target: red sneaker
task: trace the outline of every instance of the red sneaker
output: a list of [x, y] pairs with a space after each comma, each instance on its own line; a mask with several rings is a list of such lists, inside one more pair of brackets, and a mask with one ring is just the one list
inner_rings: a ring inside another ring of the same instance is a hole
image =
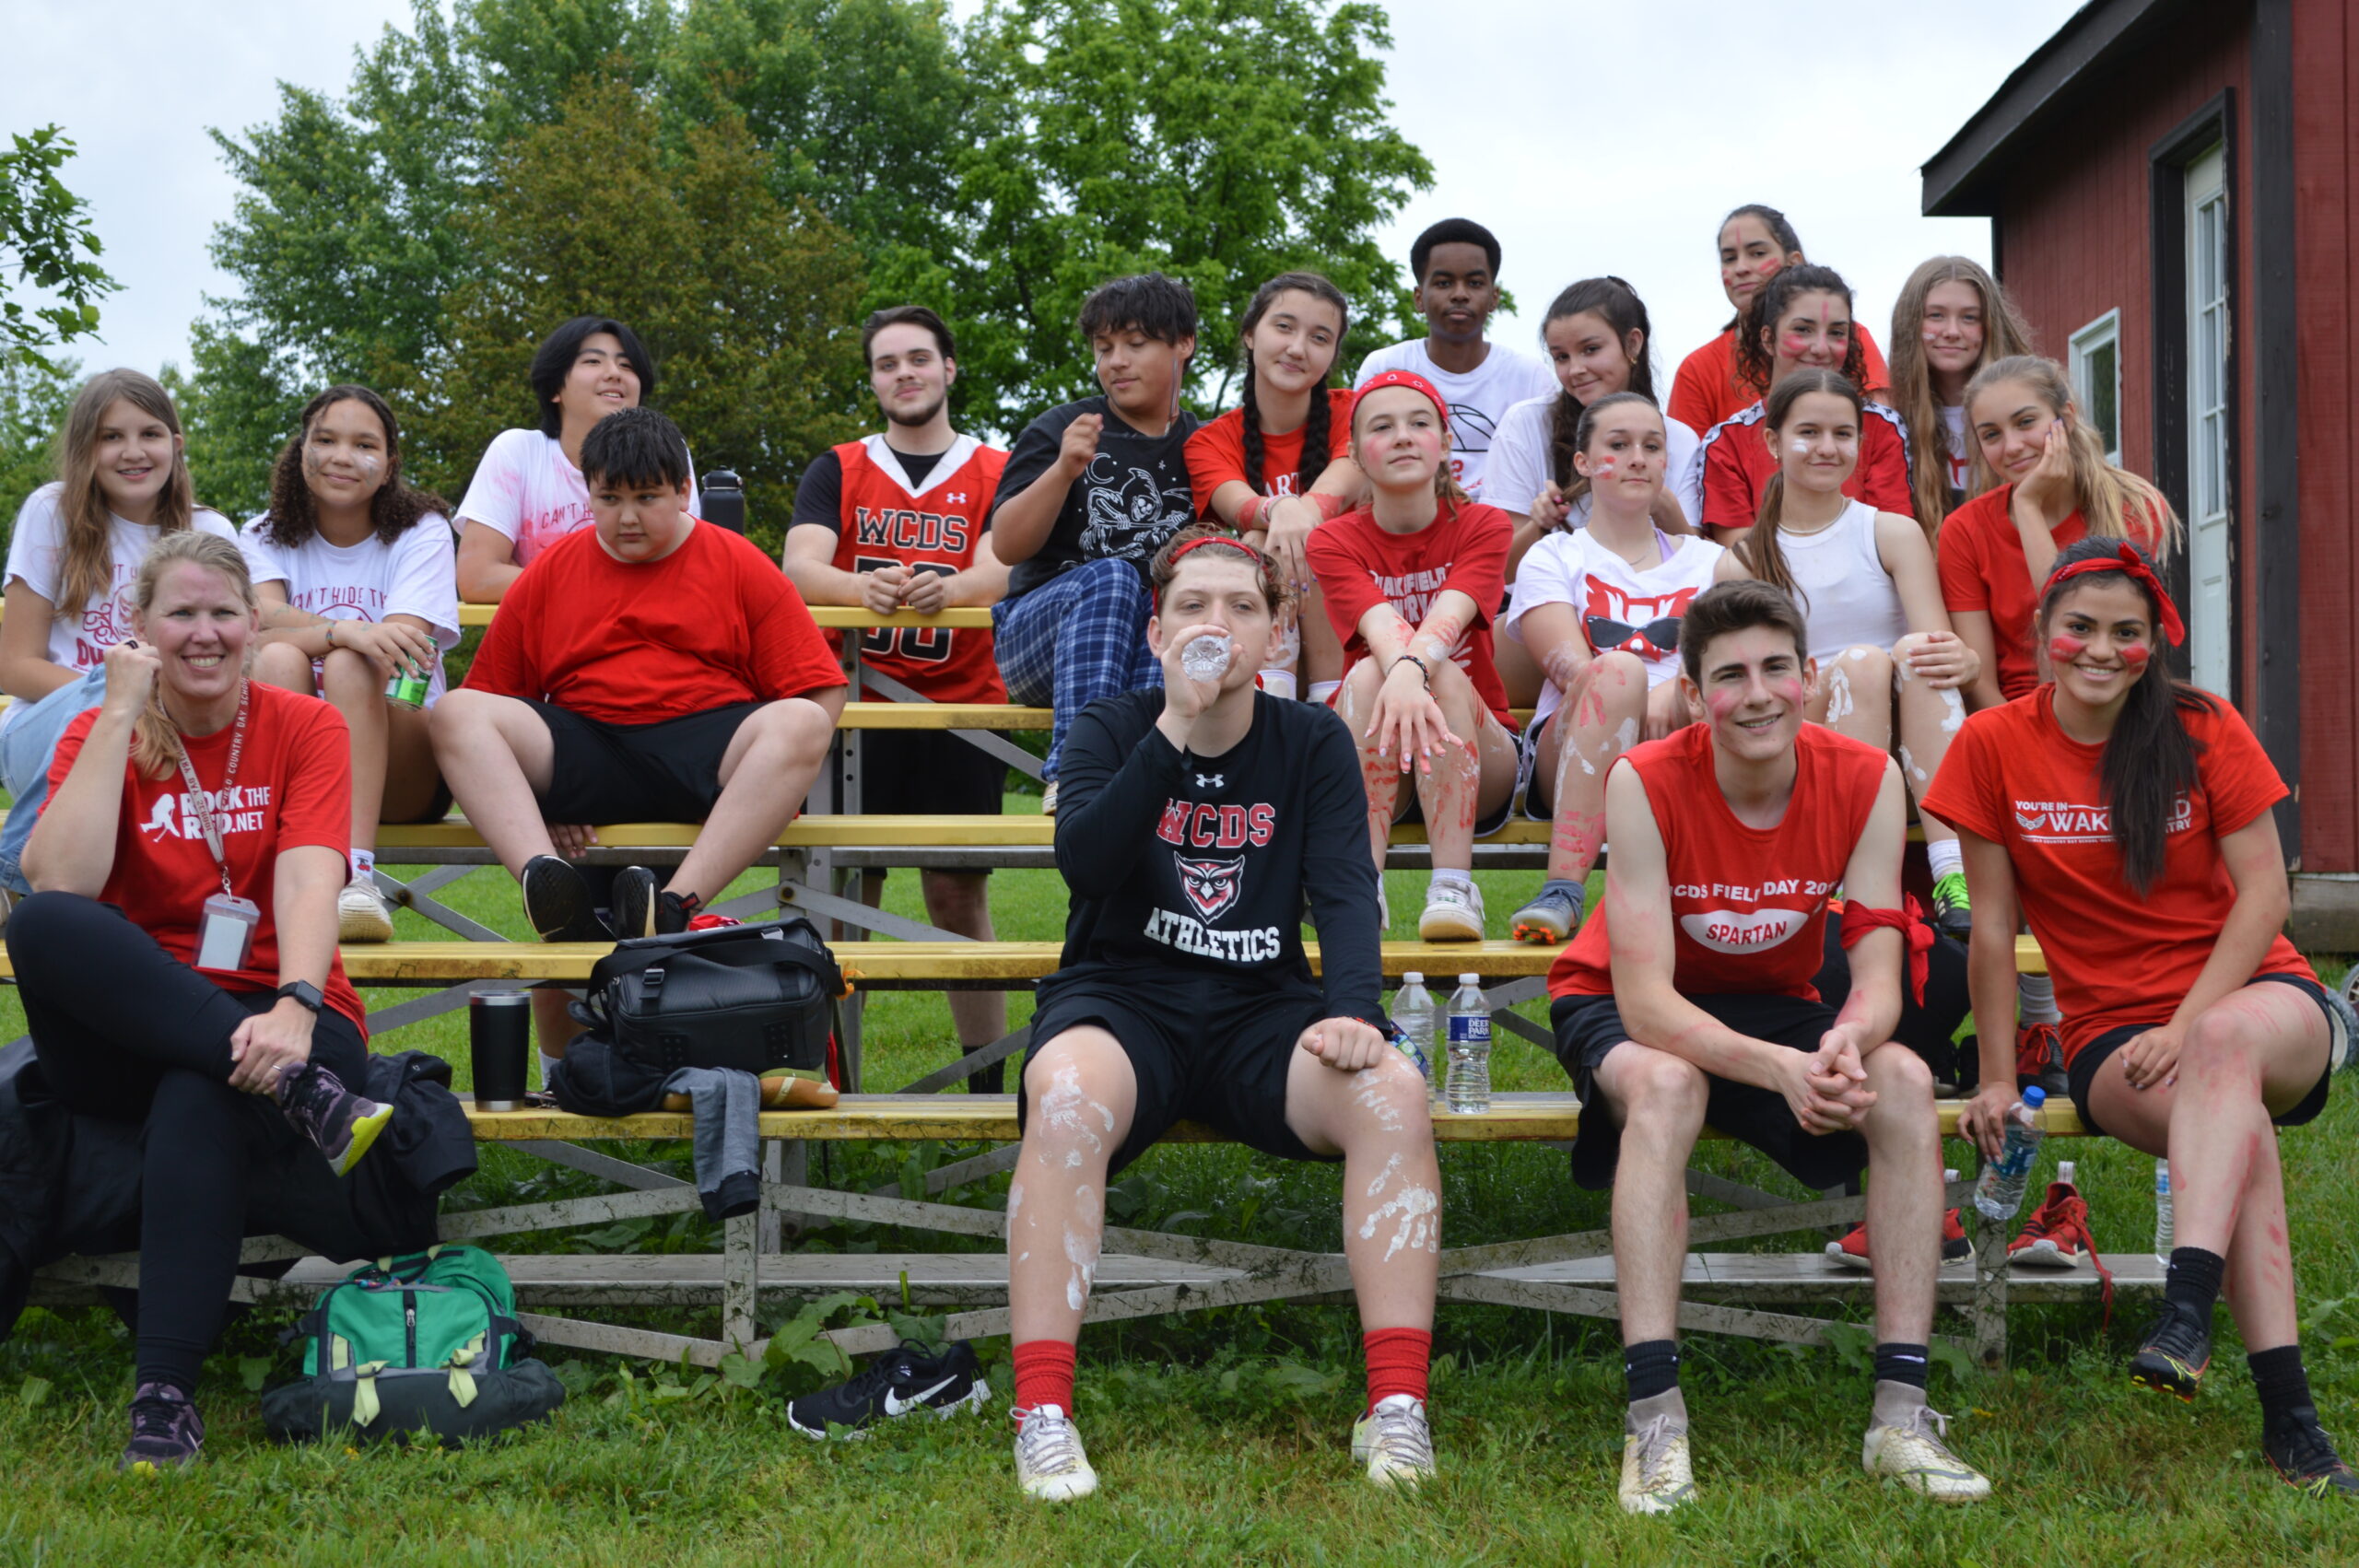
[[[1854, 1227], [1840, 1242], [1830, 1242], [1825, 1246], [1825, 1255], [1831, 1261], [1863, 1270], [1872, 1270], [1865, 1221]], [[1941, 1259], [1944, 1264], [1966, 1261], [1971, 1255], [1971, 1246], [1962, 1225], [1959, 1211], [1952, 1209], [1944, 1212]]]
[[2071, 1184], [2058, 1180], [2049, 1184], [2043, 1202], [2033, 1212], [2021, 1234], [2008, 1244], [2009, 1264], [2056, 1270], [2074, 1270], [2085, 1257], [2100, 1278], [2107, 1324], [2114, 1293], [2111, 1272], [2101, 1259], [2089, 1229], [2087, 1204]]
[[2069, 1093], [2069, 1083], [2064, 1068], [2062, 1042], [2059, 1024], [2042, 1022], [2021, 1024], [2017, 1032], [2016, 1075], [2018, 1089], [2037, 1084], [2052, 1097]]

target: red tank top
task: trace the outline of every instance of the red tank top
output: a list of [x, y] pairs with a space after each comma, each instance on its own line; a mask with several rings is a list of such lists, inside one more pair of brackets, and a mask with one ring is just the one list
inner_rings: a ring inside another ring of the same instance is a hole
[[[898, 462], [885, 450], [883, 437], [874, 436], [834, 448], [841, 467], [841, 522], [834, 565], [845, 571], [871, 570], [896, 564], [951, 572], [969, 569], [1008, 453], [965, 436], [940, 458], [920, 490], [911, 490]], [[905, 626], [863, 632], [863, 663], [939, 702], [1004, 703], [1007, 699], [988, 630]], [[838, 633], [828, 633], [830, 647], [838, 646]]]
[[[1621, 763], [1637, 768], [1663, 839], [1674, 930], [1674, 988], [1683, 994], [1781, 994], [1817, 1000], [1813, 980], [1823, 960], [1822, 916], [1857, 847], [1890, 763], [1884, 754], [1819, 725], [1804, 723], [1797, 738], [1798, 764], [1793, 792], [1781, 823], [1766, 830], [1744, 825], [1730, 808], [1715, 776], [1710, 725], [1701, 722], [1627, 752]], [[1548, 988], [1552, 996], [1611, 994], [1613, 989], [1606, 913], [1601, 907], [1551, 966]]]

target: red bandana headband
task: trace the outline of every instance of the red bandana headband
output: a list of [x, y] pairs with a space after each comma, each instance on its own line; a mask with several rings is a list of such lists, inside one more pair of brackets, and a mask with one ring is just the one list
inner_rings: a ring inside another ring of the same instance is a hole
[[2185, 626], [2177, 605], [2153, 568], [2132, 545], [2124, 542], [2113, 557], [2094, 557], [2078, 561], [2055, 572], [2050, 580], [2050, 591], [2067, 579], [2087, 573], [2119, 571], [2142, 586], [2155, 600], [2162, 631], [2171, 646], [2180, 646], [2185, 640]]
[[1426, 379], [1412, 371], [1390, 369], [1379, 374], [1358, 388], [1354, 397], [1349, 424], [1356, 426], [1357, 408], [1371, 393], [1386, 388], [1400, 387], [1414, 391], [1433, 404], [1438, 414], [1443, 430], [1447, 433], [1449, 423], [1449, 409], [1445, 399]]
[[1216, 535], [1209, 535], [1190, 541], [1171, 552], [1168, 566], [1175, 569], [1180, 560], [1191, 552], [1203, 547], [1216, 545], [1228, 547], [1238, 552], [1250, 559], [1259, 571], [1266, 563], [1266, 557], [1260, 551], [1238, 539]]

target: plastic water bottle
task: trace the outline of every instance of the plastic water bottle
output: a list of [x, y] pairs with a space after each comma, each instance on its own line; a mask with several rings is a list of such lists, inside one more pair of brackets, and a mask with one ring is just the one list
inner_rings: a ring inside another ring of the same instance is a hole
[[2154, 1187], [2155, 1203], [2154, 1256], [2166, 1264], [2175, 1247], [2175, 1230], [2171, 1180], [2167, 1159], [2158, 1158], [2154, 1164]]
[[1438, 1041], [1436, 1003], [1420, 972], [1406, 972], [1393, 1000], [1390, 1016], [1394, 1044], [1417, 1068], [1426, 1080], [1430, 1103], [1434, 1078], [1433, 1059]]
[[1489, 1005], [1481, 989], [1477, 973], [1461, 974], [1459, 989], [1449, 1000], [1447, 1016], [1447, 1102], [1451, 1112], [1480, 1113], [1487, 1110], [1490, 1095], [1491, 1017]]
[[2008, 1111], [2005, 1141], [2000, 1158], [1984, 1165], [1975, 1190], [1975, 1208], [1983, 1218], [1993, 1221], [2009, 1221], [2019, 1211], [2027, 1187], [2029, 1174], [2044, 1132], [2039, 1117], [2047, 1095], [2037, 1085], [2023, 1089], [2021, 1099]]

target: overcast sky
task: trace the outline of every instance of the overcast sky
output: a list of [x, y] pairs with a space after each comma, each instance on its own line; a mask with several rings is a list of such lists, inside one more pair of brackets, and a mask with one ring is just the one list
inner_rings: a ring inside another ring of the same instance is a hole
[[[1793, 0], [1777, 6], [1704, 0], [1390, 0], [1395, 40], [1389, 82], [1400, 127], [1434, 164], [1436, 187], [1410, 201], [1385, 240], [1404, 260], [1409, 239], [1435, 218], [1472, 216], [1501, 236], [1504, 282], [1519, 295], [1523, 320], [1496, 319], [1493, 335], [1530, 348], [1540, 311], [1564, 283], [1605, 271], [1628, 278], [1649, 304], [1661, 375], [1726, 320], [1712, 246], [1718, 219], [1732, 205], [1762, 200], [1789, 213], [1813, 260], [1840, 269], [1860, 294], [1860, 318], [1884, 337], [1895, 291], [1917, 261], [1947, 251], [1988, 260], [1986, 223], [1919, 217], [1919, 167], [2074, 9], [2073, 0], [1989, 0], [1967, 14], [1938, 7]], [[232, 27], [213, 6], [177, 0], [121, 0], [111, 6], [37, 4], [11, 7], [10, 42], [19, 62], [5, 124], [13, 131], [55, 121], [80, 144], [65, 180], [90, 201], [109, 267], [123, 288], [102, 303], [103, 344], [76, 345], [87, 366], [185, 361], [188, 323], [233, 284], [209, 263], [206, 242], [236, 194], [205, 127], [237, 131], [273, 115], [279, 79], [337, 92], [348, 84], [354, 49], [409, 18], [407, 0], [241, 0]]]

